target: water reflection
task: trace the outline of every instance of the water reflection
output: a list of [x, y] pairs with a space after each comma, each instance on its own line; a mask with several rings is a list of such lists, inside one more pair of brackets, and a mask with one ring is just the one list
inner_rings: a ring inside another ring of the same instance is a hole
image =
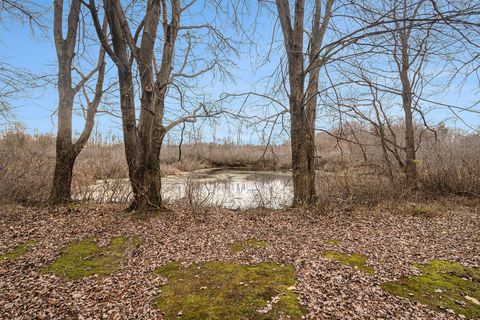
[[[251, 171], [228, 169], [209, 169], [173, 176], [162, 177], [162, 195], [167, 202], [172, 203], [179, 202], [193, 206], [218, 206], [233, 209], [244, 209], [257, 207], [280, 208], [287, 206], [291, 203], [293, 195], [291, 172], [287, 171]], [[84, 200], [94, 200], [100, 202], [120, 202], [129, 200], [131, 193], [128, 180], [103, 180], [83, 191], [79, 192], [77, 198]]]
[[162, 180], [163, 186], [163, 195], [166, 200], [170, 202], [179, 201], [185, 201], [191, 205], [198, 205], [219, 206], [234, 209], [242, 209], [256, 207], [280, 208], [290, 204], [292, 197], [291, 173], [288, 171], [250, 171], [226, 169], [215, 169], [217, 170], [199, 171], [190, 173], [180, 177], [167, 177]]

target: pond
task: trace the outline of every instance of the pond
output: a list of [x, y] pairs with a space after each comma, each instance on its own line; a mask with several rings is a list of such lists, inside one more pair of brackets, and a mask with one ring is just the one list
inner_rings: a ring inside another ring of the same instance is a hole
[[[162, 178], [162, 197], [169, 203], [175, 203], [179, 202], [193, 206], [215, 206], [233, 209], [245, 209], [259, 207], [263, 207], [277, 209], [290, 205], [293, 197], [293, 190], [290, 171], [250, 171], [238, 169], [217, 169], [200, 170]], [[93, 200], [99, 202], [119, 202], [126, 201], [131, 195], [130, 187], [127, 179], [120, 180], [102, 180], [79, 193], [78, 199], [85, 200]]]

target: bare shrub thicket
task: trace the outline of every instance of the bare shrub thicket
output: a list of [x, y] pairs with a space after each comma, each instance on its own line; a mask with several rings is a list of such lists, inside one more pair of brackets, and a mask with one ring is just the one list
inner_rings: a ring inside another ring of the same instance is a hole
[[186, 169], [181, 171], [191, 171], [188, 164], [196, 168], [209, 167], [243, 167], [247, 168], [272, 170], [279, 169], [289, 169], [291, 165], [291, 157], [289, 153], [289, 145], [285, 144], [265, 147], [257, 145], [239, 145], [232, 143], [227, 142], [219, 144], [209, 143], [203, 143], [187, 144], [182, 147], [182, 161], [178, 162], [178, 146], [171, 145], [167, 145], [161, 155], [161, 158], [164, 163], [171, 164], [177, 163], [175, 166]]
[[[47, 201], [51, 187], [52, 178], [55, 161], [55, 137], [48, 135], [28, 135], [21, 128], [5, 132], [0, 137], [0, 202], [6, 203], [11, 202], [33, 204]], [[126, 166], [123, 154], [123, 145], [105, 145], [101, 146], [90, 144], [81, 155], [75, 165], [72, 186], [73, 193], [77, 195], [85, 190], [99, 179], [118, 179], [126, 176]]]
[[[377, 136], [372, 128], [356, 123], [350, 123], [342, 128], [320, 133], [316, 136], [317, 152], [316, 165], [318, 170], [317, 185], [319, 206], [325, 209], [333, 208], [348, 209], [355, 205], [374, 205], [380, 202], [403, 199], [411, 195], [405, 187], [400, 163], [391, 153], [387, 162], [383, 155]], [[480, 196], [480, 135], [440, 126], [431, 131], [417, 125], [418, 162], [417, 166], [420, 186], [418, 192], [427, 195], [443, 195], [454, 194], [470, 196]], [[18, 128], [5, 132], [0, 139], [0, 202], [37, 203], [47, 200], [55, 157], [54, 137], [49, 135], [28, 135]], [[251, 145], [238, 145], [231, 143], [214, 144], [198, 143], [182, 145], [182, 160], [178, 162], [178, 146], [166, 145], [161, 156], [162, 175], [172, 175], [204, 168], [223, 166], [244, 167], [251, 169], [289, 169], [289, 144], [268, 147]], [[72, 187], [72, 193], [76, 199], [90, 201], [125, 202], [131, 195], [125, 180], [128, 176], [123, 144], [99, 140], [87, 145], [75, 164]], [[391, 127], [399, 133], [398, 140], [402, 137], [401, 122]]]
[[36, 142], [35, 139], [19, 130], [15, 130], [5, 133], [0, 141], [0, 202], [35, 203], [47, 200], [51, 185], [51, 178], [53, 173], [54, 155], [52, 137], [45, 136]]
[[[327, 170], [322, 170], [317, 180], [318, 196], [319, 204], [324, 207], [331, 205], [347, 208], [355, 204], [373, 205], [383, 201], [399, 200], [419, 194], [426, 196], [448, 195], [452, 194], [474, 196], [480, 195], [480, 137], [477, 133], [451, 129], [441, 125], [429, 129], [419, 124], [415, 125], [417, 152], [417, 159], [416, 164], [418, 172], [419, 186], [414, 193], [406, 187], [402, 164], [405, 160], [400, 152], [391, 149], [386, 158], [381, 146], [380, 139], [373, 128], [356, 123], [350, 123], [338, 129], [317, 136], [317, 140], [327, 135], [336, 140], [336, 147], [332, 154], [340, 153], [332, 161], [325, 161]], [[403, 137], [401, 133], [404, 125], [400, 122], [391, 126], [390, 139], [394, 140], [401, 145]]]
[[467, 134], [457, 131], [451, 131], [446, 129], [439, 132], [439, 140], [427, 147], [420, 148], [419, 152], [420, 164], [419, 162], [420, 181], [423, 187], [426, 191], [445, 194], [452, 193], [461, 195], [480, 196], [480, 136], [477, 134]]

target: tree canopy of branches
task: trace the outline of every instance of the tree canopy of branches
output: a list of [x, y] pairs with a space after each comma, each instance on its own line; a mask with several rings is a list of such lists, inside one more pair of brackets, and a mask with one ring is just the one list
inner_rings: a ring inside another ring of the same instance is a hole
[[[26, 91], [41, 85], [41, 78], [26, 70], [5, 62], [0, 57], [0, 119], [9, 120], [12, 115], [12, 110], [11, 101], [21, 96], [25, 96]], [[43, 13], [45, 9], [37, 3], [33, 1], [5, 0], [0, 0], [0, 24], [6, 19], [20, 23], [28, 23], [32, 31], [37, 30], [45, 31], [47, 27], [43, 18]]]

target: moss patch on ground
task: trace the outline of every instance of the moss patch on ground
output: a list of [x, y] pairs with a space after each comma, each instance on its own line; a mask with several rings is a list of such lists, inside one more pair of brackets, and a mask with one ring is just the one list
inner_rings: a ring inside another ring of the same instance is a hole
[[424, 304], [437, 311], [453, 310], [456, 314], [461, 314], [471, 319], [476, 319], [480, 318], [480, 304], [478, 304], [480, 299], [480, 269], [476, 268], [468, 268], [458, 263], [438, 260], [434, 260], [426, 264], [416, 264], [413, 266], [421, 271], [421, 275], [410, 275], [393, 282], [388, 282], [382, 285], [387, 292]]
[[156, 305], [165, 315], [167, 319], [176, 319], [179, 315], [183, 319], [230, 319], [234, 320], [243, 319], [300, 319], [304, 314], [304, 310], [299, 303], [295, 292], [295, 272], [293, 267], [274, 263], [262, 263], [254, 265], [245, 265], [227, 262], [213, 262], [195, 264], [188, 267], [183, 267], [178, 263], [170, 263], [154, 271], [168, 278], [167, 284], [161, 287], [161, 291], [156, 300]]
[[330, 239], [332, 240], [327, 240], [326, 243], [330, 245], [337, 245], [341, 244], [341, 240], [335, 239]]
[[414, 206], [411, 211], [413, 216], [433, 215], [431, 214], [433, 214], [435, 210], [433, 208], [426, 206]]
[[369, 274], [374, 275], [375, 271], [373, 267], [367, 265], [367, 257], [363, 255], [359, 254], [348, 254], [336, 251], [325, 251], [323, 254], [324, 257], [330, 260], [333, 260], [349, 266], [353, 267]]
[[264, 240], [249, 239], [249, 240], [240, 241], [230, 244], [229, 248], [232, 253], [237, 253], [248, 249], [249, 250], [256, 250], [265, 248], [268, 246], [268, 242]]
[[0, 262], [3, 261], [12, 261], [24, 255], [33, 247], [39, 242], [35, 240], [31, 240], [26, 242], [25, 242], [17, 246], [12, 250], [4, 254], [0, 254]]
[[98, 247], [94, 239], [89, 239], [77, 241], [69, 244], [63, 248], [60, 256], [50, 265], [43, 269], [44, 272], [51, 273], [74, 280], [95, 275], [100, 276], [106, 276], [112, 274], [122, 266], [127, 256], [131, 254], [140, 244], [139, 238], [127, 238], [120, 236], [112, 239], [109, 245], [104, 247]]

